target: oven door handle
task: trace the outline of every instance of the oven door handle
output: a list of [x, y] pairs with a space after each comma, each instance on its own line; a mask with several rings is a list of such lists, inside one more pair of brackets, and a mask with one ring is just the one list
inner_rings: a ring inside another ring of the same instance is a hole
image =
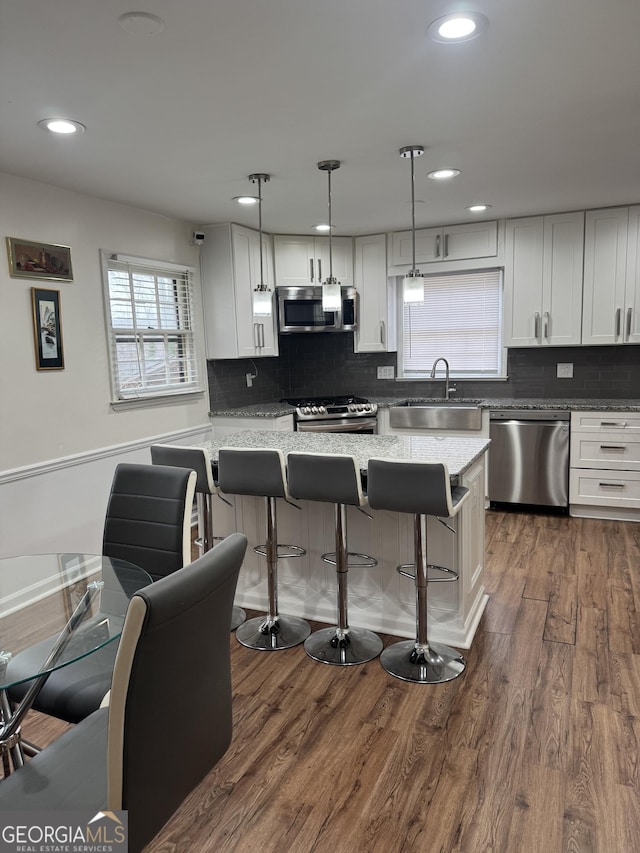
[[368, 432], [373, 430], [374, 434], [377, 434], [377, 419], [373, 418], [364, 418], [360, 419], [347, 419], [340, 421], [297, 421], [297, 431], [304, 432], [334, 432], [338, 433], [357, 432]]

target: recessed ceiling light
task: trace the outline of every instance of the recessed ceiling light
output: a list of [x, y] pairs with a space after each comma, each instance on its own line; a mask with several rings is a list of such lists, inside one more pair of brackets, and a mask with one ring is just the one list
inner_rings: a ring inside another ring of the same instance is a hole
[[322, 232], [326, 232], [331, 230], [331, 226], [327, 224], [319, 224], [315, 226], [315, 230]]
[[133, 35], [148, 36], [153, 36], [163, 31], [165, 26], [163, 19], [155, 15], [144, 12], [130, 12], [118, 16], [118, 22], [123, 30]]
[[436, 170], [427, 173], [427, 177], [431, 179], [438, 180], [444, 180], [452, 178], [461, 174], [460, 170], [452, 168], [444, 168]]
[[483, 15], [473, 12], [460, 12], [447, 15], [432, 22], [427, 29], [428, 36], [435, 41], [443, 43], [454, 43], [471, 40], [480, 35], [488, 26], [488, 19]]
[[41, 120], [37, 123], [40, 128], [46, 131], [59, 134], [67, 134], [81, 133], [85, 132], [86, 128], [82, 123], [73, 120], [57, 118], [49, 118]]
[[476, 213], [483, 212], [490, 208], [492, 206], [489, 204], [484, 203], [480, 204], [469, 205], [466, 209], [472, 212]]
[[238, 197], [234, 197], [233, 201], [234, 199], [238, 203], [244, 205], [250, 205], [257, 204], [259, 200], [257, 196], [240, 196]]

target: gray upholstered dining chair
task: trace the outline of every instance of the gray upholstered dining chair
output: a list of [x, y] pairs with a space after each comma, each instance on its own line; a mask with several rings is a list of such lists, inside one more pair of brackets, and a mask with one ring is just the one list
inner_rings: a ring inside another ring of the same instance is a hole
[[[202, 535], [196, 541], [201, 553], [213, 547], [215, 540], [220, 538], [214, 536], [213, 496], [232, 506], [230, 502], [220, 494], [220, 489], [214, 478], [214, 463], [207, 448], [162, 444], [150, 446], [152, 464], [188, 468], [196, 472], [196, 501], [200, 526]], [[234, 606], [230, 628], [234, 630], [246, 620], [246, 613], [240, 606]]]
[[[50, 745], [0, 784], [0, 810], [81, 809], [108, 811], [128, 810], [129, 852], [140, 851], [157, 833], [191, 791], [226, 752], [232, 736], [232, 707], [229, 622], [239, 570], [248, 544], [245, 535], [234, 533], [190, 565], [135, 593], [129, 605], [115, 663], [109, 707], [99, 709]], [[178, 715], [158, 712], [171, 705], [170, 697], [177, 699]]]
[[[191, 559], [191, 516], [196, 477], [194, 472], [186, 469], [122, 463], [116, 467], [106, 513], [103, 541], [103, 555], [133, 563], [144, 569], [156, 580], [188, 564]], [[103, 698], [109, 690], [117, 646], [115, 642], [86, 657], [52, 673], [41, 689], [33, 705], [33, 709], [75, 724], [100, 707]], [[45, 657], [51, 643], [50, 639], [34, 645], [15, 655], [7, 666], [12, 679], [19, 680], [22, 672], [30, 674]], [[12, 702], [20, 701], [29, 687], [29, 681], [10, 687], [9, 696]]]

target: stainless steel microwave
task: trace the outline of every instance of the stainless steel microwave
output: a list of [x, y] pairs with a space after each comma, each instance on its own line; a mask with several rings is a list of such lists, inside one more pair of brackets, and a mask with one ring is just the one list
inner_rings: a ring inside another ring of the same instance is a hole
[[324, 311], [322, 307], [322, 286], [292, 286], [290, 287], [277, 287], [278, 323], [280, 334], [315, 332], [345, 332], [357, 329], [358, 295], [355, 288], [346, 286], [341, 287], [342, 309], [337, 311]]

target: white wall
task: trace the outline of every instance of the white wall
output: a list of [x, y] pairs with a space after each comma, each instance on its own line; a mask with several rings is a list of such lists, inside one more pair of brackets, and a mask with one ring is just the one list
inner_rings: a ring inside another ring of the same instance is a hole
[[[189, 245], [192, 230], [187, 223], [0, 173], [0, 235], [71, 246], [74, 282], [47, 282], [9, 277], [5, 246], [0, 246], [0, 293], [0, 471], [201, 424], [207, 421], [208, 393], [196, 401], [142, 409], [113, 411], [109, 405], [110, 391], [99, 252], [100, 248], [199, 267], [199, 250]], [[65, 370], [36, 372], [31, 306], [31, 286], [60, 290]], [[206, 387], [206, 365], [202, 357], [202, 370]]]
[[[148, 444], [159, 437], [182, 443], [198, 443], [208, 433], [208, 393], [188, 402], [168, 402], [160, 406], [113, 411], [110, 406], [110, 388], [99, 250], [104, 249], [199, 267], [199, 249], [190, 246], [192, 228], [189, 224], [0, 172], [0, 238], [9, 236], [71, 246], [74, 282], [49, 282], [9, 277], [5, 245], [0, 245], [0, 293], [0, 551], [0, 555], [60, 550], [99, 551], [104, 512], [113, 470], [119, 461], [149, 462]], [[31, 299], [31, 286], [60, 290], [65, 370], [37, 372], [35, 365]], [[201, 311], [197, 311], [197, 328], [204, 388], [206, 383]], [[201, 305], [199, 273], [196, 277], [196, 305]]]

